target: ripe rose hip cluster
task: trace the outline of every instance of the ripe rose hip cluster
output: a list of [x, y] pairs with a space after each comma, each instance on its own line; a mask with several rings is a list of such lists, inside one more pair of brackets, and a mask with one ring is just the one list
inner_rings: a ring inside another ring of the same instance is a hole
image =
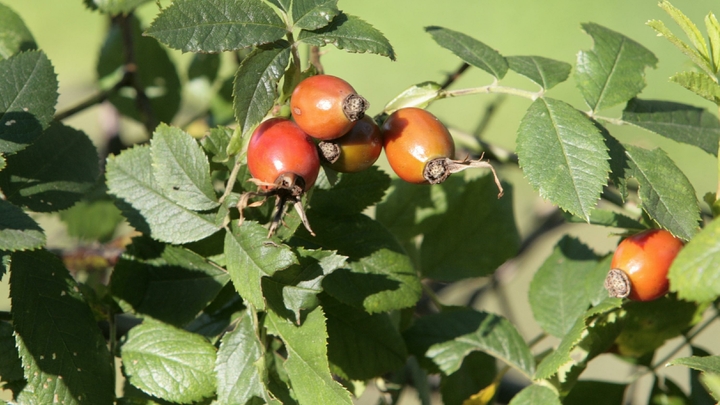
[[501, 195], [502, 188], [493, 168], [488, 162], [480, 160], [453, 160], [455, 152], [453, 139], [445, 126], [429, 112], [418, 108], [404, 108], [391, 113], [380, 129], [371, 117], [364, 115], [369, 103], [349, 83], [337, 77], [328, 75], [316, 75], [301, 81], [291, 94], [290, 105], [292, 119], [272, 118], [259, 125], [252, 135], [247, 148], [247, 163], [254, 183], [259, 186], [258, 191], [244, 193], [238, 205], [240, 212], [246, 207], [263, 204], [248, 202], [255, 197], [276, 197], [275, 212], [268, 234], [273, 234], [281, 221], [288, 202], [293, 204], [307, 230], [313, 234], [303, 210], [301, 198], [315, 183], [321, 163], [338, 172], [350, 173], [362, 171], [374, 165], [384, 147], [390, 166], [401, 179], [416, 184], [435, 184], [443, 182], [449, 175], [471, 167], [491, 168]]

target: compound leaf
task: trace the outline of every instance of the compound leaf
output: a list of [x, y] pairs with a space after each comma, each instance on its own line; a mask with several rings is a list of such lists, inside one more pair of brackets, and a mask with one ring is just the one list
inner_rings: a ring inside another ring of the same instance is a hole
[[584, 313], [591, 303], [591, 299], [585, 287], [585, 281], [595, 269], [599, 258], [592, 250], [577, 239], [566, 235], [560, 240], [551, 254], [535, 274], [530, 285], [529, 296], [529, 301], [535, 318], [544, 330], [554, 336], [561, 337], [567, 334], [574, 325], [577, 319]]
[[142, 324], [133, 328], [128, 332], [127, 339], [121, 348], [121, 356], [126, 377], [132, 385], [153, 396], [177, 403], [188, 404], [214, 394], [216, 390], [214, 368], [216, 357], [215, 348], [203, 337], [147, 318]]
[[225, 236], [224, 249], [227, 262], [227, 269], [237, 291], [243, 298], [257, 309], [265, 309], [265, 300], [262, 293], [261, 279], [265, 276], [271, 276], [277, 272], [299, 262], [288, 246], [269, 242], [266, 236], [267, 230], [256, 222], [245, 221], [239, 226], [232, 224], [231, 232], [227, 232]]
[[82, 198], [95, 184], [99, 175], [99, 160], [96, 148], [85, 133], [54, 121], [31, 146], [18, 153], [7, 157], [8, 168], [0, 172], [0, 185], [8, 200], [17, 205], [25, 206], [34, 211], [41, 212], [52, 212], [69, 208]]
[[436, 26], [430, 26], [425, 29], [439, 45], [449, 50], [462, 59], [466, 63], [484, 70], [498, 79], [502, 79], [505, 75], [508, 69], [508, 62], [499, 52], [483, 43], [473, 38], [462, 33], [445, 28]]
[[579, 88], [584, 97], [587, 104], [594, 112], [622, 103], [634, 97], [645, 87], [644, 73], [645, 67], [656, 67], [657, 59], [653, 53], [638, 43], [619, 33], [593, 23], [582, 24], [583, 29], [594, 39], [593, 51], [582, 51], [578, 53], [575, 77]]
[[567, 80], [572, 69], [571, 65], [565, 62], [555, 60], [538, 56], [510, 56], [506, 58], [510, 69], [528, 78], [546, 90], [547, 90]]
[[176, 0], [161, 12], [145, 33], [172, 48], [188, 52], [215, 52], [232, 51], [273, 42], [281, 38], [287, 33], [285, 24], [270, 6], [260, 0], [207, 0], [203, 1], [185, 0]]
[[43, 51], [26, 51], [0, 61], [0, 75], [3, 79], [0, 83], [0, 153], [9, 154], [15, 153], [31, 144], [52, 121], [58, 96], [58, 82], [53, 67]]
[[720, 122], [718, 118], [704, 109], [684, 104], [657, 100], [642, 100], [637, 98], [630, 101], [623, 112], [622, 119], [626, 122], [643, 128], [673, 140], [695, 146], [710, 154], [717, 155], [720, 138]]
[[517, 151], [521, 167], [533, 187], [545, 198], [558, 205], [565, 210], [588, 221], [592, 210], [600, 196], [603, 187], [606, 183], [610, 169], [608, 152], [602, 135], [591, 121], [583, 114], [565, 102], [548, 98], [541, 98], [533, 102], [520, 124], [517, 140]]
[[324, 315], [321, 306], [309, 313], [301, 326], [297, 326], [271, 311], [267, 314], [266, 325], [269, 333], [279, 337], [284, 342], [287, 353], [287, 359], [283, 365], [290, 381], [298, 403], [302, 404], [333, 405], [352, 404], [349, 392], [333, 379], [328, 363], [326, 342], [327, 334]]
[[124, 151], [119, 155], [109, 157], [106, 165], [108, 192], [120, 199], [124, 214], [135, 227], [150, 234], [155, 239], [170, 243], [185, 243], [200, 240], [216, 232], [221, 228], [213, 215], [194, 212], [177, 204], [163, 193], [153, 174], [151, 151], [148, 146], [137, 146]]
[[629, 161], [629, 177], [633, 177], [639, 182], [639, 191], [643, 209], [663, 227], [682, 239], [689, 240], [697, 233], [700, 219], [699, 207], [694, 188], [685, 175], [666, 154], [663, 150], [658, 148], [651, 151], [631, 145], [624, 145]]
[[202, 211], [216, 208], [219, 204], [213, 188], [208, 159], [195, 139], [181, 129], [162, 124], [155, 130], [151, 143], [151, 150], [154, 176], [161, 189], [162, 193], [181, 206], [194, 211]]
[[43, 229], [29, 216], [20, 208], [7, 201], [0, 199], [0, 251], [32, 250], [44, 246], [46, 239]]
[[312, 31], [304, 30], [299, 33], [298, 40], [312, 46], [324, 46], [328, 44], [332, 44], [338, 48], [353, 53], [364, 53], [368, 52], [388, 57], [392, 60], [396, 60], [394, 50], [382, 33], [371, 25], [357, 17], [343, 13], [339, 13], [328, 26]]
[[20, 16], [7, 6], [0, 4], [0, 60], [7, 59], [17, 53], [35, 49], [37, 48], [34, 38]]
[[700, 302], [710, 302], [720, 295], [720, 220], [714, 220], [693, 237], [681, 251], [673, 262], [668, 275], [671, 290], [678, 292], [678, 298]]
[[28, 252], [16, 252], [12, 254], [10, 277], [10, 294], [16, 342], [22, 360], [24, 374], [27, 384], [16, 399], [20, 403], [50, 404], [63, 402], [70, 405], [83, 404], [109, 405], [113, 403], [114, 385], [110, 354], [91, 310], [68, 271], [55, 255], [43, 250]]

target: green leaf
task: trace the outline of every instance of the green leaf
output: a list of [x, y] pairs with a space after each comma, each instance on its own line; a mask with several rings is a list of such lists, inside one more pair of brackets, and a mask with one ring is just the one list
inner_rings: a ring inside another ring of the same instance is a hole
[[277, 244], [266, 237], [267, 231], [263, 226], [251, 221], [244, 221], [242, 225], [232, 224], [231, 231], [226, 233], [224, 244], [227, 263], [227, 269], [238, 293], [258, 310], [265, 309], [265, 301], [262, 293], [261, 280], [263, 276], [271, 276], [276, 272], [299, 262], [288, 246]]
[[161, 12], [145, 33], [171, 48], [189, 52], [215, 52], [232, 51], [273, 42], [281, 38], [287, 33], [285, 24], [270, 6], [259, 0], [207, 0], [203, 1], [185, 0], [176, 0]]
[[210, 169], [207, 157], [193, 137], [178, 128], [160, 124], [154, 133], [151, 142], [151, 148], [153, 173], [162, 193], [176, 203], [185, 208], [196, 211], [210, 210], [219, 206], [210, 175]]
[[7, 157], [8, 168], [0, 172], [0, 187], [9, 201], [38, 212], [53, 212], [71, 207], [95, 184], [99, 175], [99, 162], [97, 150], [85, 133], [54, 121], [32, 145], [21, 152]]
[[588, 273], [584, 281], [585, 289], [587, 295], [590, 299], [590, 302], [593, 307], [598, 305], [608, 298], [608, 293], [604, 286], [604, 281], [611, 266], [612, 255], [608, 254], [598, 262], [597, 261], [595, 268]]
[[538, 404], [545, 405], [561, 405], [561, 403], [557, 392], [548, 387], [534, 384], [531, 384], [523, 389], [513, 397], [509, 404], [510, 405], [534, 405]]
[[681, 72], [671, 77], [670, 80], [680, 85], [702, 97], [719, 105], [720, 105], [720, 85], [708, 75], [700, 72]]
[[622, 117], [624, 121], [646, 129], [673, 140], [695, 146], [710, 154], [717, 155], [720, 138], [720, 122], [718, 118], [704, 109], [684, 104], [657, 100], [647, 100], [633, 99], [627, 104]]
[[395, 52], [389, 42], [380, 31], [376, 29], [366, 22], [357, 17], [343, 13], [339, 13], [328, 26], [316, 30], [310, 31], [304, 30], [299, 33], [298, 40], [312, 46], [323, 46], [331, 44], [340, 49], [353, 53], [374, 53], [395, 60]]
[[649, 405], [661, 404], [678, 405], [693, 404], [680, 386], [667, 376], [655, 376], [652, 390], [650, 393]]
[[92, 313], [71, 276], [60, 260], [55, 255], [43, 250], [29, 252], [15, 252], [12, 256], [10, 276], [10, 294], [16, 341], [23, 365], [24, 376], [28, 383], [17, 399], [18, 403], [52, 404], [50, 403], [109, 405], [113, 403], [114, 384], [110, 354]]
[[590, 299], [584, 286], [585, 281], [597, 266], [598, 256], [587, 246], [575, 238], [566, 235], [558, 243], [551, 254], [535, 274], [530, 285], [529, 300], [534, 317], [545, 331], [554, 336], [561, 337], [567, 334], [572, 328], [578, 318], [583, 315], [590, 304]]
[[503, 317], [485, 312], [481, 312], [466, 308], [459, 308], [422, 317], [403, 333], [409, 351], [420, 358], [425, 357], [432, 360], [446, 376], [459, 370], [464, 358], [473, 351], [482, 351], [502, 360], [529, 378], [534, 373], [535, 363], [530, 349], [512, 324]]
[[506, 58], [510, 69], [528, 78], [546, 90], [547, 90], [567, 80], [572, 69], [571, 65], [565, 62], [555, 60], [538, 56], [510, 56]]
[[720, 356], [706, 356], [704, 357], [693, 356], [689, 357], [677, 358], [670, 361], [667, 365], [670, 366], [682, 365], [699, 371], [716, 374], [720, 374]]
[[713, 68], [712, 70], [717, 73], [720, 68], [720, 23], [711, 11], [705, 18], [705, 23], [709, 41], [711, 58]]
[[231, 137], [234, 131], [232, 128], [224, 127], [211, 128], [209, 135], [205, 136], [201, 141], [201, 145], [206, 151], [210, 153], [212, 162], [224, 163], [229, 161], [229, 157], [227, 154], [227, 148], [230, 142]]
[[678, 336], [701, 319], [703, 307], [699, 308], [697, 304], [677, 299], [671, 296], [667, 296], [648, 302], [636, 302], [630, 301], [623, 305], [627, 313], [625, 317], [625, 326], [616, 341], [619, 354], [626, 356], [639, 357], [660, 348], [667, 340]]
[[436, 227], [425, 230], [421, 248], [421, 269], [423, 276], [439, 280], [450, 281], [489, 275], [503, 263], [517, 254], [520, 244], [520, 239], [514, 219], [513, 204], [513, 187], [504, 183], [505, 194], [501, 199], [497, 199], [497, 188], [490, 174], [463, 185], [462, 192], [447, 202], [448, 206], [445, 212], [433, 219]]
[[493, 383], [497, 373], [496, 359], [493, 357], [483, 352], [476, 351], [470, 353], [465, 357], [461, 366], [457, 371], [449, 375], [441, 375], [440, 390], [442, 396], [443, 404], [448, 405], [463, 405], [463, 402], [486, 387]]
[[268, 0], [269, 2], [282, 10], [286, 12], [290, 12], [292, 3], [292, 0]]
[[222, 269], [195, 253], [183, 248], [162, 244], [146, 238], [135, 238], [127, 253], [117, 263], [112, 274], [111, 291], [113, 297], [128, 305], [129, 309], [140, 315], [146, 315], [158, 320], [178, 326], [187, 324], [214, 299], [222, 288], [229, 280], [228, 274]]
[[406, 362], [408, 354], [402, 337], [388, 313], [369, 314], [363, 310], [346, 305], [326, 295], [322, 295], [322, 306], [327, 316], [328, 346], [328, 359], [333, 366], [338, 368], [345, 378], [353, 380], [367, 380], [401, 368]]
[[337, 0], [292, 0], [292, 14], [294, 21], [294, 28], [299, 28], [305, 30], [315, 30], [327, 26], [340, 12], [337, 7]]
[[499, 52], [483, 43], [473, 38], [462, 33], [445, 28], [436, 26], [430, 26], [425, 29], [439, 45], [451, 51], [466, 63], [479, 68], [489, 73], [498, 79], [502, 79], [505, 75], [508, 69], [508, 62]]
[[115, 15], [122, 14], [126, 15], [132, 12], [139, 6], [151, 0], [89, 0], [102, 12], [106, 14]]
[[563, 405], [614, 405], [623, 403], [623, 402], [628, 385], [603, 381], [596, 381], [585, 380], [577, 382], [567, 396], [563, 399]]
[[310, 311], [319, 305], [318, 294], [323, 291], [321, 284], [326, 276], [345, 265], [347, 257], [339, 255], [332, 251], [316, 250], [308, 250], [298, 247], [297, 252], [299, 263], [295, 264], [284, 270], [276, 272], [272, 277], [266, 277], [262, 279], [263, 292], [269, 306], [278, 314], [291, 320], [293, 315], [296, 323], [301, 323], [301, 311]]
[[[180, 107], [181, 93], [181, 83], [174, 63], [170, 58], [166, 49], [153, 39], [142, 36], [140, 21], [132, 14], [129, 22], [137, 65], [136, 72], [136, 81], [149, 100], [149, 107], [144, 109], [151, 111], [138, 111], [137, 92], [133, 89], [126, 87], [116, 92], [111, 92], [109, 99], [122, 114], [143, 123], [150, 118], [162, 122], [171, 122]], [[102, 83], [109, 87], [115, 86], [118, 81], [122, 79], [125, 66], [123, 31], [118, 24], [113, 24], [110, 29], [103, 45], [97, 65], [97, 73]]]
[[608, 154], [604, 139], [595, 126], [586, 116], [565, 102], [548, 98], [541, 98], [533, 102], [520, 124], [517, 140], [517, 152], [521, 167], [534, 189], [538, 190], [541, 196], [549, 200], [564, 210], [589, 221], [590, 212], [596, 204], [607, 181], [609, 169]]
[[253, 311], [248, 309], [239, 320], [235, 329], [223, 336], [218, 350], [215, 371], [217, 378], [217, 401], [222, 404], [246, 404], [254, 397], [261, 398], [266, 402], [270, 402], [270, 396], [264, 384], [264, 347], [256, 333], [256, 325], [253, 319], [255, 315]]
[[683, 53], [690, 58], [692, 62], [711, 77], [715, 76], [708, 60], [700, 53], [696, 50], [692, 48], [674, 35], [665, 25], [661, 20], [649, 20], [646, 24], [655, 30], [659, 36], [664, 36]]
[[350, 394], [337, 382], [333, 379], [328, 366], [326, 342], [327, 332], [322, 308], [318, 307], [307, 315], [305, 322], [300, 326], [296, 326], [272, 312], [267, 313], [266, 326], [269, 333], [281, 338], [285, 345], [287, 356], [284, 367], [291, 382], [295, 397], [300, 404], [333, 405], [352, 404]]
[[441, 97], [441, 85], [435, 82], [427, 81], [413, 86], [405, 90], [386, 104], [383, 110], [384, 113], [389, 114], [399, 109], [410, 107], [425, 108], [434, 101]]
[[566, 220], [571, 223], [588, 223], [595, 225], [633, 230], [644, 230], [648, 227], [636, 220], [621, 213], [602, 209], [595, 209], [591, 212], [589, 222], [567, 213], [563, 214]]
[[213, 395], [216, 390], [214, 368], [216, 357], [215, 348], [201, 336], [153, 320], [147, 319], [142, 324], [133, 328], [128, 332], [127, 339], [121, 348], [121, 356], [126, 377], [131, 384], [145, 392], [156, 397], [183, 404], [188, 404]]
[[539, 363], [533, 379], [547, 379], [558, 374], [555, 378], [561, 383], [573, 383], [579, 374], [585, 367], [588, 361], [609, 348], [619, 334], [623, 324], [616, 310], [622, 305], [622, 300], [618, 298], [608, 298], [598, 305], [586, 311], [582, 317], [578, 318], [574, 326], [562, 339], [558, 346]]
[[303, 229], [298, 229], [291, 243], [315, 249], [335, 250], [341, 255], [348, 257], [348, 268], [339, 269], [327, 276], [323, 282], [324, 291], [344, 303], [365, 309], [369, 314], [414, 306], [421, 294], [421, 286], [417, 275], [409, 259], [393, 236], [379, 223], [361, 214], [354, 214], [342, 216], [332, 216], [311, 208], [307, 213], [311, 224], [318, 229], [323, 229], [313, 238]]
[[651, 151], [630, 145], [624, 145], [629, 161], [629, 177], [634, 177], [639, 182], [639, 192], [643, 209], [664, 228], [682, 239], [689, 240], [698, 232], [698, 226], [700, 219], [699, 207], [694, 188], [685, 175], [666, 154], [663, 150], [658, 148]]
[[43, 229], [29, 216], [20, 208], [4, 200], [0, 199], [0, 251], [32, 250], [44, 246], [46, 242], [46, 238]]
[[668, 274], [671, 291], [678, 292], [678, 298], [700, 302], [710, 302], [720, 295], [720, 220], [714, 220], [698, 233], [679, 253], [672, 264]]
[[81, 201], [65, 211], [60, 211], [60, 217], [67, 226], [68, 235], [87, 241], [94, 241], [107, 242], [113, 237], [115, 229], [124, 219], [120, 211], [110, 199], [100, 199], [92, 201]]
[[7, 389], [13, 387], [14, 383], [20, 382], [24, 380], [24, 376], [21, 359], [15, 343], [14, 331], [12, 326], [9, 322], [0, 321], [0, 382], [4, 382], [4, 385], [0, 385], [3, 389]]
[[236, 72], [233, 86], [234, 106], [235, 117], [240, 125], [244, 136], [248, 135], [253, 128], [259, 124], [272, 108], [277, 94], [277, 82], [282, 76], [289, 61], [290, 53], [290, 45], [285, 41], [278, 41], [277, 43], [257, 49], [245, 58]]
[[131, 149], [123, 151], [120, 155], [109, 157], [106, 165], [108, 192], [122, 201], [125, 205], [123, 210], [125, 215], [135, 227], [145, 232], [149, 232], [153, 238], [170, 243], [186, 243], [202, 239], [218, 231], [221, 227], [217, 224], [213, 215], [196, 213], [177, 204], [171, 199], [162, 193], [161, 189], [153, 175], [151, 152], [149, 146], [137, 146]]
[[23, 21], [21, 17], [10, 8], [4, 5], [0, 4], [0, 60], [7, 59], [17, 53], [26, 51], [36, 49], [37, 45], [31, 33]]
[[652, 52], [638, 43], [619, 33], [593, 23], [582, 24], [585, 33], [593, 37], [594, 43], [593, 51], [580, 51], [578, 55], [575, 76], [577, 84], [588, 106], [595, 112], [628, 101], [640, 93], [645, 86], [644, 71], [646, 67], [656, 67], [657, 59]]
[[672, 5], [669, 1], [661, 0], [659, 5], [666, 13], [672, 17], [674, 21], [678, 24], [688, 37], [695, 48], [705, 59], [709, 61], [710, 57], [706, 42], [703, 35], [695, 24], [681, 11]]
[[58, 82], [53, 67], [43, 51], [28, 51], [13, 56], [5, 60], [0, 60], [0, 77], [4, 78], [0, 85], [0, 135], [0, 153], [11, 154], [23, 149], [32, 143], [52, 121], [58, 96]]
[[311, 198], [310, 205], [315, 212], [325, 212], [329, 215], [337, 216], [358, 213], [380, 201], [390, 185], [390, 177], [375, 165], [365, 170], [357, 173], [339, 173], [337, 176], [339, 180], [330, 190], [316, 189]]

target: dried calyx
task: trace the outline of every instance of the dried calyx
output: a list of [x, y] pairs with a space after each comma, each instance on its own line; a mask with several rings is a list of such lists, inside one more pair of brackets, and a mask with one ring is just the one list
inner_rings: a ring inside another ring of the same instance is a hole
[[625, 272], [619, 269], [610, 269], [604, 283], [604, 286], [608, 292], [610, 297], [620, 298], [624, 298], [628, 297], [631, 291], [631, 284], [629, 278]]
[[363, 118], [365, 114], [365, 112], [369, 107], [369, 102], [363, 97], [357, 94], [349, 94], [343, 101], [342, 108], [345, 115], [349, 120], [354, 122]]
[[444, 157], [433, 159], [427, 162], [423, 171], [423, 177], [431, 184], [438, 184], [443, 182], [452, 174], [471, 168], [489, 168], [493, 174], [495, 183], [499, 191], [498, 198], [502, 197], [504, 191], [496, 172], [493, 166], [487, 161], [483, 161], [481, 155], [480, 159], [474, 160], [467, 159], [460, 161]]
[[[302, 204], [302, 197], [304, 193], [305, 186], [305, 182], [303, 178], [293, 173], [283, 173], [278, 177], [274, 183], [268, 183], [252, 178], [248, 180], [261, 188], [257, 191], [250, 191], [243, 193], [237, 205], [240, 214], [239, 225], [244, 221], [243, 209], [247, 207], [257, 207], [263, 205], [269, 197], [276, 197], [275, 204], [274, 213], [269, 227], [268, 238], [272, 236], [276, 231], [282, 220], [286, 212], [286, 203], [292, 203], [300, 218], [303, 224], [310, 234], [316, 236], [311, 228]], [[258, 201], [250, 203], [250, 198], [263, 197]]]

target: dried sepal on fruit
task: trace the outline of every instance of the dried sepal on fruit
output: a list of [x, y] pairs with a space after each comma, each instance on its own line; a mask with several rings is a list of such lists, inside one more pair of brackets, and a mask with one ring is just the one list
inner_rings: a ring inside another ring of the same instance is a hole
[[[272, 118], [260, 124], [253, 134], [248, 145], [247, 156], [247, 164], [252, 176], [250, 181], [258, 186], [258, 191], [248, 191], [242, 195], [237, 205], [240, 215], [240, 221], [243, 221], [243, 209], [263, 205], [269, 197], [275, 197], [275, 210], [269, 228], [268, 238], [277, 230], [286, 211], [286, 204], [291, 203], [298, 213], [305, 228], [314, 235], [303, 209], [302, 197], [314, 184], [318, 176], [320, 163], [315, 144], [294, 122], [283, 118]], [[250, 200], [262, 196], [261, 200], [251, 203]]]
[[321, 159], [332, 169], [339, 172], [348, 173], [352, 173], [359, 172], [368, 168], [376, 162], [382, 151], [382, 136], [379, 128], [370, 116], [365, 116], [352, 127], [349, 132], [339, 138], [331, 140], [318, 142], [318, 146]]

